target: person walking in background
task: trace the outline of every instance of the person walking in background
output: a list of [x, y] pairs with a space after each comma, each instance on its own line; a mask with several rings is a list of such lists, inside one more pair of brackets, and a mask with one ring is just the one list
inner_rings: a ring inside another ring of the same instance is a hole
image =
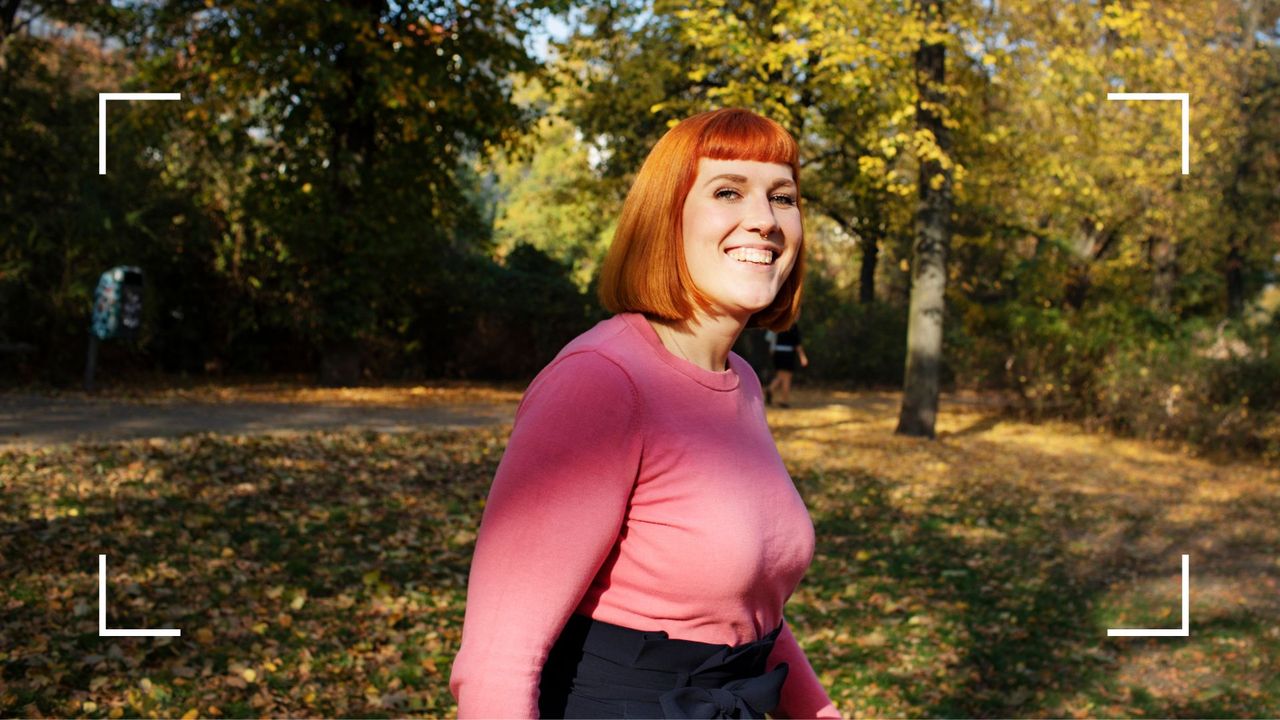
[[801, 335], [798, 323], [790, 328], [778, 334], [774, 345], [773, 356], [775, 375], [767, 390], [766, 399], [771, 405], [776, 392], [779, 407], [790, 408], [790, 393], [793, 376], [798, 362], [800, 367], [807, 367], [809, 362], [801, 342]]
[[840, 717], [784, 616], [783, 608], [812, 560], [816, 541], [813, 522], [778, 452], [765, 418], [761, 384], [747, 361], [730, 350], [747, 326], [786, 328], [799, 312], [804, 258], [797, 142], [781, 125], [745, 109], [724, 109], [694, 116], [673, 127], [649, 153], [628, 194], [601, 276], [599, 298], [613, 316], [571, 341], [533, 381], [522, 400], [480, 522], [469, 580], [461, 646], [451, 671], [450, 690], [458, 700], [458, 717], [665, 718]]

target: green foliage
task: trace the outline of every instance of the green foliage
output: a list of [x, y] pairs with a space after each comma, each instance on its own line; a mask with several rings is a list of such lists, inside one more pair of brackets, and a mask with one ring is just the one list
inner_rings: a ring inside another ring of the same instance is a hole
[[[513, 145], [532, 113], [512, 100], [512, 78], [540, 71], [523, 46], [528, 27], [557, 1], [463, 7], [439, 3], [117, 3], [111, 13], [75, 15], [85, 30], [123, 38], [125, 47], [53, 36], [6, 36], [1, 74], [4, 116], [14, 124], [0, 143], [0, 340], [35, 344], [41, 376], [54, 381], [75, 377], [81, 366], [90, 294], [99, 272], [122, 262], [142, 266], [148, 278], [147, 317], [133, 362], [173, 371], [306, 371], [335, 351], [358, 350], [368, 371], [446, 373], [434, 360], [454, 353], [473, 328], [445, 336], [454, 344], [437, 351], [409, 331], [446, 315], [478, 323], [479, 312], [455, 312], [456, 299], [472, 291], [456, 278], [501, 273], [493, 263], [493, 197], [473, 168], [478, 158]], [[182, 92], [181, 103], [115, 103], [111, 106], [109, 176], [94, 175], [96, 92], [156, 87]], [[103, 370], [118, 373], [128, 359], [122, 348], [106, 346]]]
[[1280, 341], [1280, 333], [1244, 333], [1245, 341], [1238, 328], [1227, 329], [1225, 325], [1216, 333], [1206, 327], [1197, 332], [1182, 331], [1166, 339], [1112, 353], [1094, 381], [1095, 417], [1109, 427], [1141, 436], [1175, 438], [1220, 451], [1245, 451], [1280, 458], [1280, 402], [1275, 389], [1280, 386], [1280, 358], [1274, 350]]
[[[539, 121], [525, 138], [529, 156], [500, 157], [495, 164], [495, 217], [493, 227], [495, 251], [500, 258], [522, 243], [538, 248], [573, 268], [573, 278], [578, 287], [585, 288], [598, 271], [609, 244], [620, 205], [610, 201], [607, 189], [592, 166], [590, 145], [579, 137], [579, 131], [561, 116], [551, 115]], [[532, 86], [524, 102], [537, 103], [547, 94]]]
[[571, 278], [571, 268], [530, 245], [517, 245], [500, 265], [478, 258], [454, 266], [456, 271], [439, 290], [449, 298], [448, 313], [441, 317], [425, 317], [416, 321], [409, 332], [426, 350], [426, 357], [445, 374], [461, 377], [505, 378], [530, 378], [551, 360], [563, 345], [599, 319], [593, 297], [582, 294]]
[[854, 383], [864, 387], [899, 386], [902, 381], [905, 359], [905, 346], [901, 339], [905, 336], [907, 318], [905, 309], [885, 303], [860, 304], [846, 291], [839, 291], [824, 275], [812, 273], [806, 285], [805, 310], [800, 320], [805, 348], [812, 364], [805, 373], [820, 379]]
[[429, 277], [436, 273], [432, 257], [455, 242], [469, 215], [462, 165], [466, 154], [509, 142], [528, 119], [511, 100], [508, 76], [537, 69], [520, 44], [524, 34], [518, 20], [538, 5], [487, 5], [466, 9], [435, 2], [399, 3], [223, 2], [207, 10], [178, 3], [134, 6], [147, 35], [137, 39], [143, 82], [179, 89], [192, 101], [182, 120], [205, 130], [189, 136], [177, 173], [196, 186], [217, 194], [224, 173], [241, 171], [248, 180], [226, 197], [209, 198], [228, 208], [228, 271], [236, 273], [245, 256], [276, 257], [273, 289], [290, 296], [298, 333], [320, 346], [366, 338], [378, 323], [390, 289], [408, 273]]
[[1079, 310], [1021, 304], [992, 306], [964, 305], [964, 339], [951, 345], [959, 374], [980, 385], [1012, 389], [1016, 410], [1033, 417], [1070, 417], [1134, 435], [1184, 440], [1203, 447], [1280, 453], [1280, 415], [1274, 390], [1280, 380], [1280, 363], [1274, 350], [1280, 335], [1275, 328], [1221, 324], [1216, 328], [1199, 321], [1179, 323], [1143, 308], [1119, 304]]

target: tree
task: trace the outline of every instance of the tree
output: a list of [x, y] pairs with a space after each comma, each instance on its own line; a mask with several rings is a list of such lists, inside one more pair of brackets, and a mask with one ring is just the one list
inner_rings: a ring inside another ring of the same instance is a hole
[[670, 125], [694, 113], [714, 107], [735, 105], [753, 108], [785, 125], [799, 140], [802, 148], [803, 196], [808, 211], [824, 214], [861, 243], [860, 299], [868, 303], [875, 297], [875, 275], [881, 242], [899, 233], [905, 200], [912, 190], [907, 149], [917, 142], [909, 124], [913, 91], [909, 89], [911, 18], [902, 6], [889, 0], [772, 0], [752, 3], [616, 3], [597, 6], [585, 14], [576, 34], [563, 48], [565, 56], [576, 63], [575, 74], [581, 90], [567, 114], [586, 137], [595, 139], [604, 150], [606, 177], [621, 177], [638, 167], [644, 153]]
[[196, 3], [174, 0], [130, 5], [138, 18], [131, 40], [143, 68], [142, 83], [184, 92], [186, 113], [173, 119], [172, 131], [183, 139], [185, 158], [173, 171], [194, 187], [219, 194], [226, 228], [220, 251], [225, 266], [274, 299], [263, 307], [320, 352], [322, 381], [345, 385], [358, 380], [360, 350], [411, 301], [416, 289], [437, 279], [446, 258], [475, 251], [459, 241], [485, 235], [471, 228], [482, 222], [468, 198], [469, 180], [462, 168], [489, 148], [510, 145], [529, 122], [528, 114], [511, 101], [512, 77], [539, 72], [522, 43], [530, 22], [555, 2], [454, 4], [436, 1], [397, 3], [373, 0]]
[[519, 92], [518, 102], [524, 105], [538, 105], [544, 115], [531, 129], [521, 152], [499, 155], [492, 163], [496, 178], [494, 211], [494, 253], [504, 259], [519, 245], [529, 245], [570, 266], [575, 284], [582, 289], [587, 288], [608, 248], [619, 207], [602, 182], [592, 162], [592, 149], [578, 130], [564, 118], [557, 89], [548, 90], [533, 82]]
[[916, 213], [916, 225], [903, 397], [897, 429], [898, 434], [934, 437], [940, 387], [948, 251], [950, 242], [950, 218], [952, 203], [952, 177], [949, 132], [944, 120], [947, 97], [945, 87], [945, 38], [937, 35], [945, 18], [945, 0], [921, 0], [918, 10], [925, 28], [916, 57], [917, 125], [920, 134], [933, 143], [919, 159], [919, 200]]

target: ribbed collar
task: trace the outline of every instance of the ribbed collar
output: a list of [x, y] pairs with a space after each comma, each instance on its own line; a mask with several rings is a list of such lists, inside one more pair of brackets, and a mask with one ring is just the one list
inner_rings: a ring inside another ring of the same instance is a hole
[[663, 343], [645, 317], [639, 313], [622, 313], [618, 316], [641, 336], [654, 351], [658, 359], [675, 370], [704, 386], [717, 391], [730, 391], [739, 387], [740, 379], [730, 355], [730, 369], [722, 372], [709, 371], [689, 361], [670, 352]]

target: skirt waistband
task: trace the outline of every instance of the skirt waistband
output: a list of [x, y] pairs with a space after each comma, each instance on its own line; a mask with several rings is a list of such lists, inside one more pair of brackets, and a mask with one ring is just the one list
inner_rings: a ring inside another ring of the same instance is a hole
[[642, 631], [606, 623], [577, 614], [571, 615], [545, 665], [542, 680], [543, 694], [550, 701], [558, 695], [593, 702], [616, 703], [631, 709], [662, 713], [651, 716], [676, 718], [761, 717], [775, 707], [788, 670], [785, 663], [766, 674], [767, 659], [782, 629], [780, 625], [760, 640], [736, 646], [673, 639], [664, 631]]

